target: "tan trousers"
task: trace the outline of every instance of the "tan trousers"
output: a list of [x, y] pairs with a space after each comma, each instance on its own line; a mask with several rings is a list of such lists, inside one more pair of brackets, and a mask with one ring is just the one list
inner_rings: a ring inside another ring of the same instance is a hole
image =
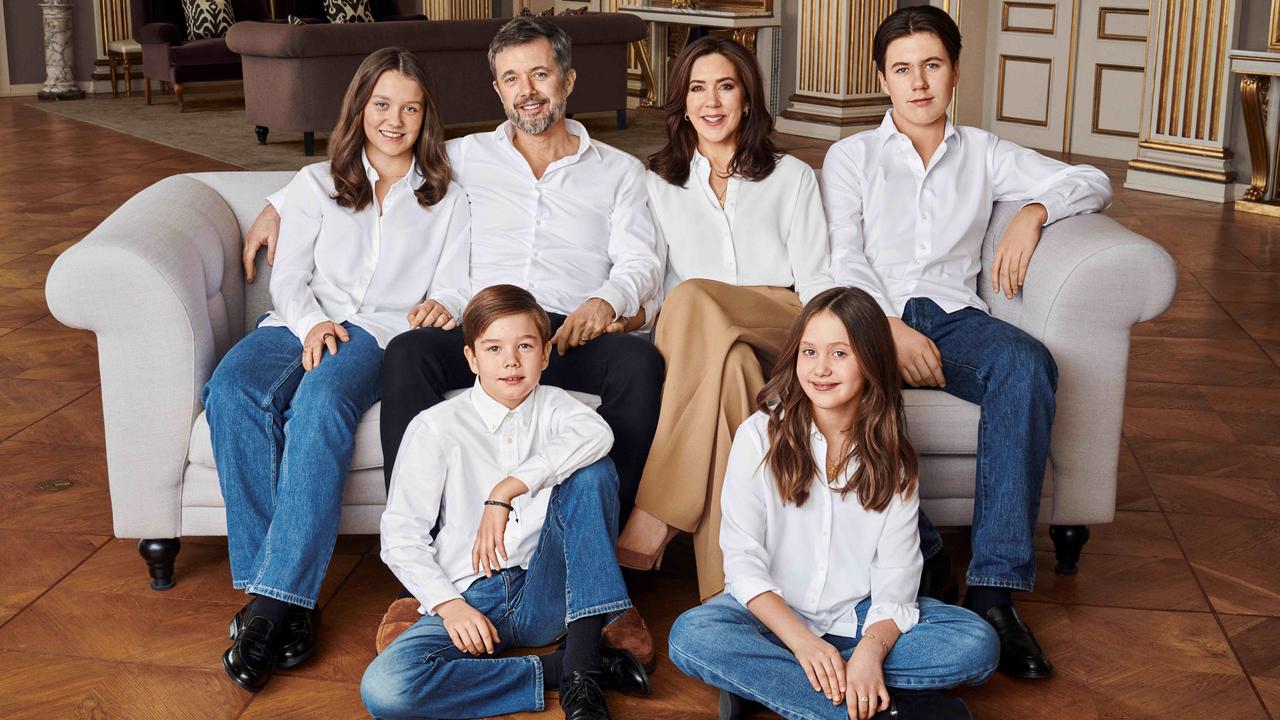
[[720, 495], [727, 461], [735, 430], [756, 410], [755, 400], [802, 305], [797, 294], [789, 289], [767, 286], [742, 287], [709, 280], [690, 280], [679, 285], [665, 300], [656, 325], [655, 342], [666, 363], [659, 423], [639, 487], [636, 505], [675, 528], [694, 533], [700, 599], [705, 599], [724, 589], [723, 559], [718, 540], [721, 521]]

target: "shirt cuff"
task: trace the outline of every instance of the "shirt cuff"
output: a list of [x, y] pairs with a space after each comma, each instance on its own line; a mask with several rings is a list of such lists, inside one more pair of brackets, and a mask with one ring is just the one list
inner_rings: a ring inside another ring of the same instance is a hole
[[1024, 208], [1032, 204], [1041, 204], [1046, 210], [1046, 219], [1042, 227], [1047, 226], [1060, 219], [1065, 215], [1065, 203], [1055, 197], [1045, 197], [1034, 199], [1026, 202], [1020, 207]]
[[878, 622], [885, 620], [892, 620], [898, 628], [901, 633], [905, 633], [912, 629], [919, 621], [919, 607], [917, 602], [909, 602], [907, 603], [873, 603], [867, 613], [863, 627], [867, 628]]
[[307, 333], [318, 324], [330, 320], [323, 312], [317, 311], [303, 316], [300, 320], [291, 325], [295, 335], [299, 338], [300, 342], [305, 343]]
[[638, 308], [633, 308], [628, 305], [621, 291], [608, 283], [600, 288], [589, 296], [603, 300], [609, 304], [612, 308], [614, 313], [612, 320], [616, 321], [620, 318], [634, 315]]
[[775, 592], [781, 596], [781, 589], [769, 577], [746, 577], [744, 578], [736, 578], [726, 583], [730, 594], [745, 607], [753, 599], [767, 592]]
[[284, 202], [287, 196], [288, 185], [267, 197], [267, 201], [276, 211], [278, 214], [282, 210]]
[[428, 300], [434, 300], [442, 305], [447, 310], [457, 323], [460, 328], [462, 316], [464, 308], [456, 306], [456, 303], [453, 303], [443, 298], [435, 297], [428, 297]]
[[510, 475], [520, 480], [528, 489], [528, 495], [531, 499], [546, 486], [553, 473], [550, 463], [543, 458], [536, 456], [531, 456], [513, 470]]
[[444, 603], [456, 599], [464, 599], [462, 595], [449, 583], [448, 589], [440, 588], [432, 588], [423, 592], [421, 596], [414, 595], [420, 601], [419, 613], [424, 615], [431, 616], [437, 615], [434, 608], [438, 607]]

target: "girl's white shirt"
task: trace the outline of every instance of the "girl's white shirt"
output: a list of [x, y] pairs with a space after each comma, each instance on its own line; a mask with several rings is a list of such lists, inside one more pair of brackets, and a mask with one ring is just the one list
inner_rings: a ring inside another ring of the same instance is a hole
[[[906, 498], [897, 493], [883, 512], [864, 510], [855, 492], [844, 497], [816, 477], [807, 501], [801, 506], [783, 503], [764, 458], [769, 446], [767, 415], [759, 411], [746, 420], [737, 431], [728, 461], [721, 500], [723, 515], [719, 541], [723, 551], [727, 591], [743, 605], [764, 592], [776, 591], [813, 633], [857, 636], [856, 606], [869, 596], [872, 602], [865, 618], [865, 626], [887, 619], [893, 620], [901, 632], [908, 632], [919, 620], [917, 596], [922, 565], [917, 520], [919, 505], [918, 492]], [[827, 443], [816, 427], [810, 427], [811, 446], [818, 468], [825, 468]], [[853, 461], [835, 485], [842, 486], [858, 466]]]
[[[407, 175], [394, 183], [383, 200], [381, 216], [376, 200], [359, 212], [339, 206], [333, 198], [335, 187], [328, 161], [305, 166], [283, 191], [280, 232], [269, 286], [274, 307], [260, 326], [286, 326], [302, 341], [310, 329], [321, 321], [350, 322], [369, 332], [384, 349], [393, 336], [408, 330], [407, 312], [428, 298], [437, 300], [457, 319], [471, 296], [469, 273], [470, 243], [470, 215], [466, 195], [457, 184], [451, 182], [444, 198], [429, 208], [421, 207], [413, 191], [424, 181], [416, 161]], [[362, 161], [371, 186], [379, 177], [362, 150]]]

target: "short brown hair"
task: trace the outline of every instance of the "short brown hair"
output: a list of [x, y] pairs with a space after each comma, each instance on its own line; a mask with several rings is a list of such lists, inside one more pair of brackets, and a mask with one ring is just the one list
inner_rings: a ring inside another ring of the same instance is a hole
[[532, 317], [544, 344], [551, 339], [551, 327], [549, 315], [537, 302], [533, 295], [523, 288], [508, 284], [501, 284], [488, 287], [476, 294], [467, 305], [462, 315], [462, 329], [466, 346], [471, 347], [491, 324], [502, 317], [519, 314], [527, 314]]
[[874, 62], [878, 71], [882, 74], [886, 73], [885, 60], [888, 46], [895, 40], [917, 33], [925, 32], [933, 34], [939, 38], [953, 65], [959, 60], [962, 46], [960, 31], [954, 20], [943, 10], [933, 6], [925, 5], [902, 8], [887, 16], [874, 33], [872, 50]]

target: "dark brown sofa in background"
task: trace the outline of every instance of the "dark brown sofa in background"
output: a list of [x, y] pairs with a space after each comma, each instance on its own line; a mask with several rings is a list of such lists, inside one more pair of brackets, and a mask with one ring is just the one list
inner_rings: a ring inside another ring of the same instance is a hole
[[[133, 34], [142, 47], [145, 102], [151, 104], [151, 79], [171, 83], [177, 99], [179, 111], [184, 111], [183, 84], [188, 82], [234, 80], [242, 77], [241, 57], [229, 49], [225, 37], [186, 41], [186, 21], [179, 0], [132, 0]], [[314, 22], [323, 22], [324, 14], [321, 0], [231, 0], [235, 21], [272, 21], [271, 8], [276, 12], [277, 23], [284, 23], [290, 14]], [[376, 21], [405, 20], [426, 20], [422, 14], [402, 14], [398, 0], [372, 0], [371, 10]]]
[[[423, 61], [434, 84], [442, 123], [452, 124], [505, 119], [487, 62], [487, 47], [492, 37], [506, 19], [455, 20], [336, 25], [296, 25], [249, 22], [233, 25], [227, 36], [227, 47], [240, 55], [243, 67], [246, 117], [264, 144], [269, 128], [304, 133], [304, 153], [314, 154], [314, 132], [329, 132], [335, 125], [345, 89], [362, 59], [381, 47], [400, 46], [415, 52]], [[617, 111], [619, 125], [625, 127], [627, 44], [645, 37], [645, 25], [638, 17], [621, 14], [589, 14], [550, 18], [567, 31], [573, 41], [573, 61], [578, 73], [575, 89], [569, 99], [568, 113]]]

